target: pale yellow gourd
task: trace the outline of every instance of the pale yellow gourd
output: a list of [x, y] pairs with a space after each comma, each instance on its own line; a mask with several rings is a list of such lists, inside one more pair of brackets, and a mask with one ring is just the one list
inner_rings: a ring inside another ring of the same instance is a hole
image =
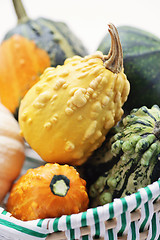
[[128, 96], [130, 87], [129, 83], [123, 70], [123, 63], [122, 50], [117, 30], [113, 24], [109, 24], [109, 30], [111, 37], [111, 48], [108, 56], [104, 55], [100, 52], [84, 57], [75, 56], [66, 60], [63, 66], [59, 66], [55, 68], [47, 68], [41, 77], [39, 82], [34, 85], [27, 93], [20, 105], [19, 120], [22, 134], [30, 145], [45, 161], [50, 162], [66, 163], [75, 165], [79, 165], [86, 161], [93, 151], [99, 147], [105, 139], [107, 132], [121, 119], [123, 112], [122, 107]]
[[6, 107], [4, 107], [0, 102], [0, 202], [2, 201], [9, 190], [13, 182], [18, 176], [21, 170], [24, 160], [25, 156], [24, 151], [24, 143], [22, 138], [19, 133], [20, 131], [18, 123], [13, 116]]

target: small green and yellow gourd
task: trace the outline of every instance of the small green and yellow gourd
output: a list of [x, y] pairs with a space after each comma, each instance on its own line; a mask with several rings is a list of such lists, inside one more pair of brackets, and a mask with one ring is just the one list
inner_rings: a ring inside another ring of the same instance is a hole
[[122, 120], [117, 128], [118, 132], [110, 139], [110, 149], [112, 153], [114, 158], [117, 159], [113, 167], [109, 171], [104, 171], [102, 175], [91, 185], [89, 193], [92, 202], [92, 206], [96, 206], [105, 204], [114, 200], [112, 199], [123, 197], [131, 194], [137, 192], [139, 188], [145, 187], [155, 181], [160, 177], [160, 162], [159, 158], [160, 154], [160, 109], [156, 104], [150, 109], [144, 106], [138, 109], [133, 109], [130, 114]]
[[44, 50], [48, 56], [50, 60], [51, 66], [63, 65], [65, 59], [72, 56], [77, 55], [83, 56], [87, 55], [87, 50], [80, 39], [74, 34], [66, 23], [40, 17], [37, 19], [32, 19], [28, 16], [23, 4], [23, 0], [12, 0], [13, 4], [18, 20], [18, 24], [14, 28], [7, 32], [4, 38], [4, 41], [10, 38], [16, 34], [22, 36], [27, 39], [33, 41], [37, 47]]

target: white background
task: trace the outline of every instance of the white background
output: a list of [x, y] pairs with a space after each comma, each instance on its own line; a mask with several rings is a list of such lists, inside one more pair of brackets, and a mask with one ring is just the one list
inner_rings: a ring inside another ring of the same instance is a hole
[[[160, 0], [91, 0], [23, 0], [24, 5], [28, 14], [30, 18], [44, 17], [49, 18], [56, 21], [65, 21], [72, 30], [82, 41], [90, 53], [94, 52], [97, 48], [101, 40], [107, 32], [107, 24], [111, 22], [117, 26], [124, 25], [128, 25], [133, 26], [149, 31], [154, 34], [160, 37]], [[15, 13], [13, 9], [12, 0], [0, 0], [0, 41], [2, 40], [6, 32], [10, 29], [16, 25], [17, 21]]]

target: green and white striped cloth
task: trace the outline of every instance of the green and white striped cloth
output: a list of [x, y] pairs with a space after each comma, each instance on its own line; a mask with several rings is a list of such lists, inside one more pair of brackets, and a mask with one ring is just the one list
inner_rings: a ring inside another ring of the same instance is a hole
[[[102, 237], [106, 240], [112, 240], [116, 239], [120, 236], [127, 234], [127, 239], [136, 240], [140, 239], [140, 233], [148, 229], [148, 235], [147, 240], [153, 240], [160, 239], [160, 225], [159, 212], [154, 213], [153, 203], [159, 198], [160, 194], [160, 179], [158, 181], [146, 187], [141, 189], [136, 193], [121, 199], [115, 199], [114, 202], [95, 208], [89, 209], [85, 212], [77, 214], [69, 215], [68, 216], [64, 215], [62, 217], [58, 218], [40, 219], [32, 221], [28, 221], [24, 222], [16, 219], [10, 216], [10, 213], [6, 212], [3, 208], [0, 208], [0, 239], [33, 240], [41, 239], [46, 239], [48, 235], [54, 232], [63, 231], [65, 234], [67, 239], [79, 239], [90, 240], [90, 239]], [[113, 229], [105, 230], [105, 221], [113, 218], [117, 218], [117, 226]], [[131, 223], [131, 217], [130, 213], [139, 208], [140, 208], [141, 214], [141, 219]], [[84, 227], [86, 226], [90, 226], [91, 231], [90, 235], [80, 237], [80, 227]]]

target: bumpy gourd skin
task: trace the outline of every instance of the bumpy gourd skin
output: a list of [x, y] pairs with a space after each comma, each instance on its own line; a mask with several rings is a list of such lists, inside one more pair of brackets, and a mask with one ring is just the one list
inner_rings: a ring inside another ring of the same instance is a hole
[[126, 196], [136, 192], [141, 188], [145, 187], [155, 181], [160, 177], [160, 173], [159, 169], [160, 165], [159, 157], [160, 151], [160, 110], [158, 106], [155, 105], [150, 109], [144, 106], [138, 109], [133, 109], [130, 114], [125, 117], [120, 123], [119, 127], [117, 127], [118, 133], [113, 136], [110, 141], [112, 146], [110, 148], [113, 156], [117, 158], [116, 164], [109, 170], [104, 172], [95, 182], [90, 188], [89, 194], [91, 198], [92, 206], [102, 205], [113, 201], [114, 198], [118, 198]]
[[120, 120], [123, 113], [122, 107], [129, 93], [129, 83], [122, 69], [119, 73], [114, 73], [110, 70], [106, 69], [104, 65], [105, 57], [101, 52], [96, 52], [95, 54], [87, 56], [83, 58], [78, 56], [73, 57], [66, 60], [63, 66], [59, 66], [55, 68], [48, 68], [41, 77], [39, 82], [30, 89], [24, 98], [21, 103], [19, 114], [19, 121], [22, 133], [26, 140], [30, 145], [45, 161], [50, 162], [68, 163], [70, 164], [79, 165], [86, 161], [93, 151], [99, 147], [105, 139], [107, 132]]
[[73, 166], [54, 164], [48, 163], [44, 166], [40, 166], [39, 168], [30, 169], [22, 176], [18, 180], [13, 186], [7, 202], [7, 210], [15, 217], [21, 220], [32, 220], [36, 219], [41, 218], [59, 217], [63, 215], [68, 215], [85, 211], [87, 210], [89, 199], [86, 190], [86, 181], [82, 179]]

